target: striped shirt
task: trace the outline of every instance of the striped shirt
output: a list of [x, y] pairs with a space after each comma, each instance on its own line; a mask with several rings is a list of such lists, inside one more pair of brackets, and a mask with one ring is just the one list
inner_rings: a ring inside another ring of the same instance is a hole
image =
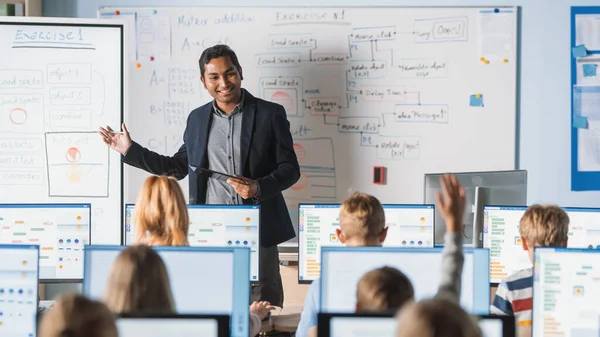
[[533, 278], [533, 268], [529, 268], [520, 271], [508, 277], [501, 282], [498, 287], [490, 309], [490, 314], [507, 315], [514, 315], [517, 325], [526, 326], [531, 325], [532, 315]]

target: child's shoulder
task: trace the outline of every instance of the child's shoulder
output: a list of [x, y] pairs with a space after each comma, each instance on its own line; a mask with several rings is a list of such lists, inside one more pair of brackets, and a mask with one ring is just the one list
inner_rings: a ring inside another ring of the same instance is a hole
[[509, 290], [516, 290], [533, 287], [533, 268], [528, 268], [519, 271], [507, 277], [502, 281], [501, 285], [505, 286]]

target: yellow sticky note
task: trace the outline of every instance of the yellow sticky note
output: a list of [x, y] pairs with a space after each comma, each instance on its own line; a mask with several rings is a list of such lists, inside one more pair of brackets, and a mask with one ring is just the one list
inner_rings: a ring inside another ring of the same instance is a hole
[[489, 64], [489, 60], [485, 60], [484, 62], [485, 64]]
[[485, 61], [485, 59], [486, 58], [482, 57], [481, 56], [480, 61], [484, 62], [482, 61]]
[[476, 94], [477, 99], [478, 98], [481, 98], [481, 94]]
[[503, 58], [503, 62], [506, 63], [508, 62], [508, 59], [505, 58], [504, 60]]

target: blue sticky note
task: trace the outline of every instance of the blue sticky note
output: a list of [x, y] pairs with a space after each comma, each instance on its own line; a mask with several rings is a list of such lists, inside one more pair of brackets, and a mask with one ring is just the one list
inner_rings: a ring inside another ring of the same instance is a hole
[[583, 116], [573, 116], [573, 126], [574, 128], [578, 128], [587, 129], [588, 127], [588, 118]]
[[586, 77], [595, 77], [597, 73], [597, 65], [595, 64], [583, 64], [583, 76]]
[[574, 57], [583, 57], [587, 55], [587, 49], [586, 51], [585, 45], [579, 45], [577, 46], [572, 48], [572, 52]]
[[483, 95], [479, 95], [479, 99], [476, 94], [470, 96], [470, 106], [475, 107], [483, 107]]

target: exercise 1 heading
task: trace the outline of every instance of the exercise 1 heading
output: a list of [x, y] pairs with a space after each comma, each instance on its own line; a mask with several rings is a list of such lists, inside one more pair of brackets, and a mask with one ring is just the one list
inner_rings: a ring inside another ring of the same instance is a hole
[[42, 41], [57, 42], [77, 42], [84, 41], [83, 31], [82, 28], [66, 28], [47, 30], [37, 28], [25, 28], [19, 29], [15, 32], [14, 42], [38, 42]]

